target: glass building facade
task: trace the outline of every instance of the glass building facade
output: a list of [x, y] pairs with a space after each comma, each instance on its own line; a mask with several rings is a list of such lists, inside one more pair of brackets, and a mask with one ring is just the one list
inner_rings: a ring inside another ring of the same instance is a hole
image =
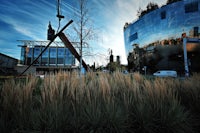
[[[46, 50], [33, 65], [36, 66], [68, 66], [75, 65], [75, 58], [71, 53], [68, 48], [64, 47], [56, 46], [50, 46], [52, 47], [48, 47]], [[26, 65], [30, 65], [39, 55], [42, 51], [43, 49], [44, 51], [45, 46], [39, 46], [35, 45], [37, 46], [22, 46], [21, 49], [21, 64]]]
[[193, 36], [199, 36], [200, 22], [200, 0], [183, 0], [181, 1], [175, 2], [164, 6], [148, 13], [141, 17], [136, 21], [132, 23], [128, 24], [125, 25], [124, 30], [124, 40], [126, 53], [128, 56], [128, 53], [132, 51], [134, 43], [135, 44], [139, 44], [140, 47], [147, 45], [154, 42], [166, 39], [174, 38], [178, 38], [181, 37], [182, 33], [186, 33], [188, 36], [192, 30]]

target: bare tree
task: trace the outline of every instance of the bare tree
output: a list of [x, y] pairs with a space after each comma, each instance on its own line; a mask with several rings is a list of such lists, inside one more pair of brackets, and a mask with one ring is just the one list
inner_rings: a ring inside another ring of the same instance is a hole
[[78, 6], [79, 12], [76, 13], [77, 18], [77, 22], [75, 26], [74, 25], [74, 29], [78, 37], [78, 41], [80, 44], [80, 70], [81, 68], [83, 53], [83, 46], [90, 44], [88, 42], [90, 38], [92, 33], [92, 29], [89, 25], [89, 13], [88, 4], [88, 0], [79, 0], [78, 2]]

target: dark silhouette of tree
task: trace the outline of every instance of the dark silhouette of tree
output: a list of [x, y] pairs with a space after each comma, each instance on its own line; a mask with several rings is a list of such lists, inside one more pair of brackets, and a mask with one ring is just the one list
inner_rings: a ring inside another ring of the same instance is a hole
[[167, 0], [167, 4], [170, 4], [176, 2], [181, 1], [183, 0]]
[[134, 56], [132, 52], [130, 53], [129, 54], [127, 59], [128, 61], [128, 71], [131, 72], [133, 70], [134, 66]]
[[158, 6], [159, 5], [153, 2], [151, 2], [147, 4], [146, 9], [147, 10], [143, 10], [140, 8], [138, 9], [137, 14], [137, 15], [139, 18], [145, 15], [145, 14], [149, 14], [148, 13], [159, 8]]
[[141, 6], [137, 11], [137, 16], [140, 17], [142, 12], [144, 11], [141, 9]]
[[158, 9], [158, 5], [156, 3], [150, 2], [150, 4], [149, 2], [147, 6], [146, 9], [147, 7], [147, 12], [150, 12], [154, 10]]

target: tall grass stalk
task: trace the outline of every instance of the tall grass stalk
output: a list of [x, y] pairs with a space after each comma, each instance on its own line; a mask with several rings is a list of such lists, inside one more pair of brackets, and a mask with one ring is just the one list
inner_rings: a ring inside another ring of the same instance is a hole
[[61, 72], [57, 72], [59, 73], [46, 75], [44, 79], [40, 79], [33, 76], [22, 80], [16, 80], [14, 79], [3, 82], [0, 94], [0, 132], [69, 132], [135, 132], [133, 133], [146, 132], [150, 133], [157, 132], [177, 133], [188, 132], [199, 132], [199, 124], [192, 124], [195, 122], [199, 122], [199, 106], [200, 83], [199, 85], [200, 75], [196, 74], [192, 77], [185, 80], [166, 78], [158, 78], [148, 79], [137, 73], [126, 75], [117, 72], [112, 74], [98, 73], [88, 73], [87, 75], [79, 77], [77, 73]]

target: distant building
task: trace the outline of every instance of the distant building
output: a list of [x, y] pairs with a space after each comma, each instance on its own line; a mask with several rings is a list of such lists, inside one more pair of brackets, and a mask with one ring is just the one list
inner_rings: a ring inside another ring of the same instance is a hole
[[4, 54], [0, 53], [0, 75], [11, 75], [16, 74], [16, 71], [14, 69], [18, 62], [18, 60], [14, 58]]

